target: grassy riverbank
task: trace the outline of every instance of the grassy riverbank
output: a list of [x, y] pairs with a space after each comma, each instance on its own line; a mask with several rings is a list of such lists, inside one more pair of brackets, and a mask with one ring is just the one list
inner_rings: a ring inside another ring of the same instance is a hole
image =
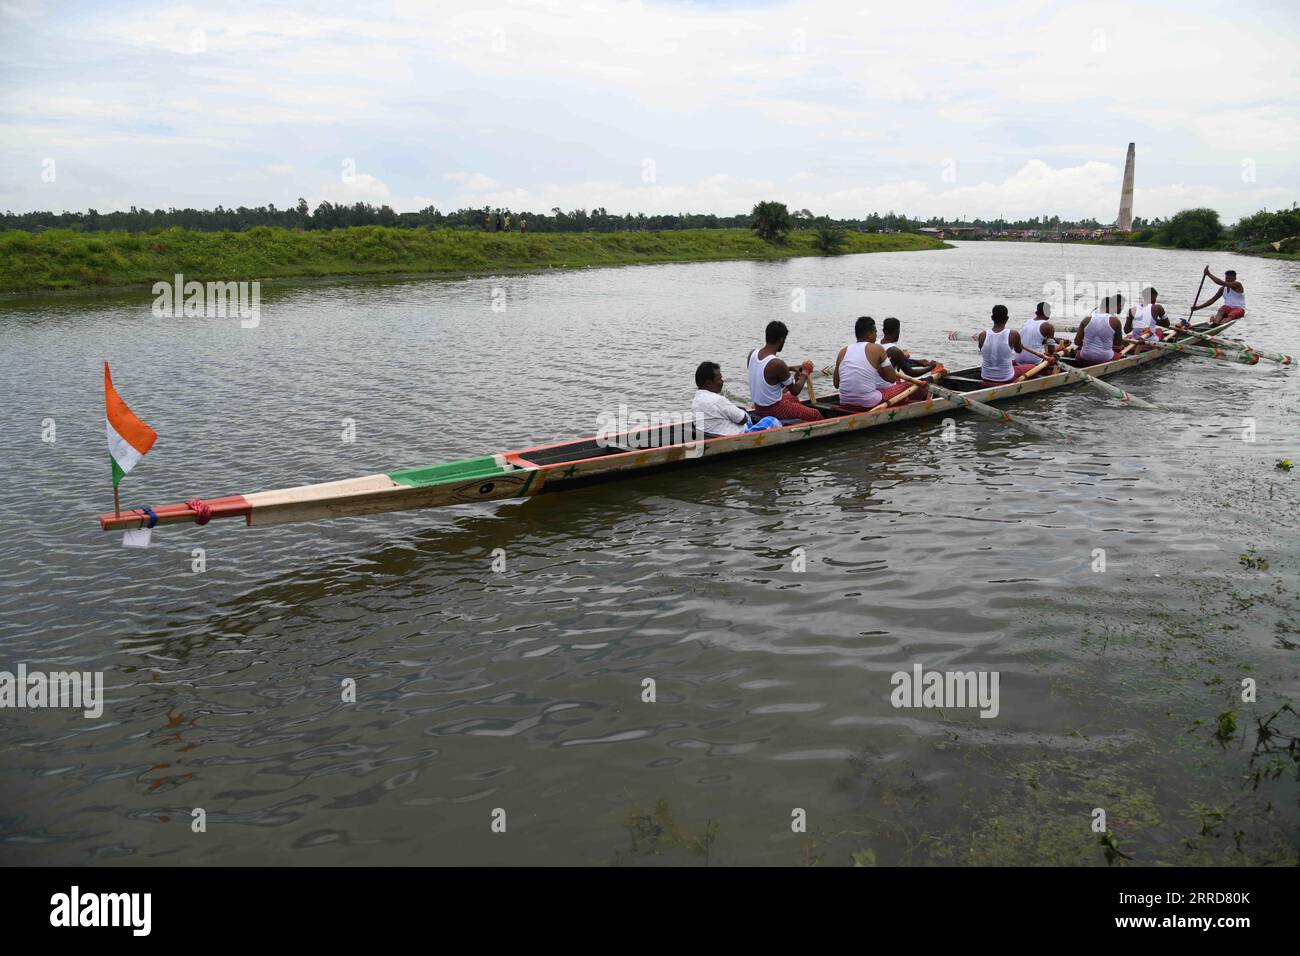
[[[811, 231], [794, 232], [783, 245], [771, 245], [742, 229], [710, 229], [655, 232], [510, 234], [445, 229], [432, 231], [370, 226], [303, 232], [262, 226], [243, 232], [197, 232], [177, 228], [151, 233], [50, 231], [35, 235], [20, 231], [0, 232], [0, 293], [103, 287], [147, 286], [181, 272], [187, 280], [235, 281], [303, 277], [398, 274], [453, 275], [647, 263], [780, 258], [817, 255]], [[850, 233], [845, 236], [844, 254], [948, 248], [944, 242], [913, 234]]]

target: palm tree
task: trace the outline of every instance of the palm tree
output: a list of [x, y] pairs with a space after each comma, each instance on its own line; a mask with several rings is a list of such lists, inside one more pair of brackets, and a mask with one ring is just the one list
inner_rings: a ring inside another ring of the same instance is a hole
[[814, 233], [813, 246], [825, 254], [833, 255], [841, 253], [847, 237], [844, 229], [827, 224], [819, 225]]
[[791, 228], [791, 216], [785, 204], [772, 201], [756, 203], [751, 213], [751, 229], [765, 242], [781, 243]]

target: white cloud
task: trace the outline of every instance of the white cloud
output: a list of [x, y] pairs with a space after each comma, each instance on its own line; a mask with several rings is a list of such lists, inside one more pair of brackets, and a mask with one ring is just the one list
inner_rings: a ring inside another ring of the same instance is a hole
[[[1, 0], [8, 58], [31, 68], [8, 71], [0, 108], [6, 114], [0, 166], [22, 168], [55, 151], [85, 172], [60, 184], [61, 200], [77, 206], [130, 192], [119, 179], [134, 181], [138, 203], [204, 205], [291, 200], [311, 187], [291, 181], [354, 156], [366, 173], [352, 184], [326, 182], [314, 193], [334, 201], [379, 201], [414, 209], [433, 192], [450, 191], [453, 204], [736, 213], [767, 197], [843, 216], [894, 208], [916, 215], [1008, 216], [1046, 212], [1114, 218], [1124, 145], [1139, 142], [1137, 214], [1166, 215], [1191, 200], [1216, 205], [1227, 218], [1300, 197], [1300, 72], [1292, 66], [1299, 30], [1292, 7], [1246, 17], [1194, 2], [1054, 4], [1047, 0], [998, 0], [978, 9], [958, 0], [936, 0], [925, 8], [819, 0], [727, 7], [657, 2], [501, 0], [489, 7], [411, 0], [361, 7], [344, 3], [242, 5], [220, 10], [168, 1], [94, 12]], [[0, 192], [14, 209], [45, 208], [49, 193], [13, 183]], [[641, 159], [656, 159], [657, 182], [640, 183]], [[1242, 160], [1256, 164], [1258, 182], [1241, 182]], [[956, 160], [956, 183], [939, 175], [944, 158]], [[1223, 50], [1237, 51], [1229, 69], [1216, 68]]]
[[458, 183], [464, 192], [472, 193], [489, 191], [497, 188], [497, 182], [489, 177], [480, 173], [471, 173], [463, 171], [458, 171], [445, 174], [444, 179]]
[[39, 15], [46, 5], [39, 0], [5, 0], [0, 3], [0, 17], [8, 17], [16, 19], [30, 19]]
[[362, 202], [378, 205], [387, 204], [392, 205], [394, 201], [393, 193], [386, 184], [370, 174], [356, 173], [347, 180], [324, 183], [313, 192], [313, 205], [325, 199], [333, 204], [351, 204]]

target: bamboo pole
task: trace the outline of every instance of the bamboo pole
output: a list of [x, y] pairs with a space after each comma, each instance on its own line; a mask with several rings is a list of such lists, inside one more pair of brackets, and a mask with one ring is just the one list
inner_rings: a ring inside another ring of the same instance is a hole
[[[903, 403], [922, 386], [914, 383], [892, 398], [872, 407], [867, 411], [874, 412]], [[930, 371], [931, 381], [937, 381], [946, 371], [943, 365], [937, 365]]]
[[[1157, 406], [1116, 386], [1095, 377], [1079, 369], [1061, 369], [1069, 376], [1074, 377], [1093, 387], [1106, 395], [1136, 407], [1152, 411], [1160, 410]], [[1056, 362], [1053, 358], [1028, 347], [1021, 345], [1024, 350], [1039, 356], [1048, 362]]]
[[962, 393], [945, 388], [930, 382], [899, 373], [901, 377], [908, 381], [925, 387], [938, 396], [991, 420], [1009, 424], [1029, 434], [1042, 438], [1072, 440], [1066, 433], [1027, 422], [1013, 417], [1003, 410], [971, 399]]
[[1283, 353], [1273, 353], [1261, 351], [1246, 343], [1217, 338], [1201, 332], [1187, 328], [1183, 328], [1179, 330], [1211, 345], [1222, 349], [1249, 352], [1257, 355], [1262, 359], [1282, 365], [1294, 364], [1294, 357]]
[[[1150, 345], [1158, 341], [1153, 333], [1148, 329], [1141, 329], [1138, 334], [1136, 340], [1126, 336], [1125, 341], [1129, 343], [1121, 350], [1121, 356], [1126, 356], [1135, 352], [1139, 344]], [[1162, 331], [1171, 335], [1178, 334], [1194, 334], [1189, 327], [1165, 327], [1159, 327]]]
[[1021, 376], [1018, 381], [1027, 380], [1037, 375], [1051, 365], [1058, 361], [1059, 355], [1063, 355], [1074, 348], [1072, 344], [1063, 347], [1058, 356], [1048, 356], [1034, 349], [1025, 346], [1022, 341], [1022, 351], [1026, 351], [1038, 356], [1043, 360]]
[[[947, 336], [949, 341], [978, 341], [978, 337], [982, 330], [973, 332], [958, 330], [947, 330]], [[1077, 326], [1057, 326], [1053, 325], [1054, 331], [1058, 334], [1065, 334], [1072, 333], [1077, 331]]]
[[1192, 355], [1212, 358], [1235, 363], [1250, 365], [1258, 364], [1260, 356], [1252, 352], [1230, 352], [1214, 347], [1203, 347], [1185, 344], [1181, 342], [1164, 342], [1153, 339], [1149, 341], [1133, 339], [1124, 339], [1129, 342], [1146, 345], [1154, 348], [1172, 351], [1177, 351]]
[[1208, 264], [1206, 264], [1203, 271], [1200, 283], [1195, 297], [1194, 297], [1192, 306], [1185, 324], [1190, 325], [1192, 317], [1194, 314], [1196, 305], [1199, 303], [1202, 289], [1206, 278], [1208, 274]]

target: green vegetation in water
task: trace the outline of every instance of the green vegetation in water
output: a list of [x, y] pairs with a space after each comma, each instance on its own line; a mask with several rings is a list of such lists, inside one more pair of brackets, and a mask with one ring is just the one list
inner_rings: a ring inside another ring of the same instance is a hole
[[[1277, 781], [1285, 774], [1293, 774], [1295, 781], [1300, 782], [1300, 714], [1288, 704], [1283, 704], [1266, 718], [1256, 717], [1257, 731], [1256, 743], [1251, 758], [1252, 771], [1249, 778], [1254, 789], [1269, 780]], [[1274, 724], [1284, 717], [1289, 718], [1292, 729], [1288, 730]]]
[[697, 836], [684, 829], [673, 817], [666, 799], [658, 799], [652, 813], [634, 813], [629, 815], [625, 823], [632, 840], [632, 852], [636, 854], [660, 856], [666, 849], [685, 849], [704, 856], [705, 866], [709, 864], [711, 849], [716, 840], [719, 824], [711, 820], [706, 821], [703, 832]]
[[1128, 861], [1133, 859], [1122, 851], [1122, 842], [1116, 836], [1108, 831], [1099, 835], [1098, 842], [1103, 849], [1103, 855], [1108, 865], [1113, 865], [1119, 860]]
[[1257, 570], [1266, 571], [1269, 569], [1269, 562], [1267, 558], [1259, 556], [1252, 550], [1248, 551], [1239, 555], [1239, 561], [1244, 567]]
[[[415, 274], [458, 275], [653, 263], [782, 258], [823, 255], [813, 230], [797, 230], [772, 243], [744, 229], [708, 229], [653, 232], [510, 234], [445, 229], [423, 230], [367, 226], [351, 228], [305, 231], [260, 226], [243, 232], [196, 232], [177, 228], [151, 233], [110, 232], [90, 234], [55, 229], [36, 235], [21, 231], [0, 232], [0, 292], [46, 291], [95, 287], [146, 286], [182, 274], [186, 281], [244, 281], [310, 277]], [[840, 251], [851, 254], [948, 248], [944, 242], [918, 235], [847, 232]]]
[[1293, 462], [1289, 459], [1281, 459], [1276, 462], [1275, 467], [1280, 470], [1287, 471], [1291, 471], [1293, 467]]
[[1235, 738], [1237, 727], [1236, 714], [1234, 710], [1230, 709], [1219, 714], [1216, 718], [1215, 737], [1221, 745], [1225, 745]]
[[[1134, 849], [1134, 842], [1163, 827], [1155, 786], [1139, 783], [1130, 766], [1110, 764], [1132, 757], [1107, 744], [1107, 762], [1097, 764], [1098, 750], [1069, 754], [1034, 754], [1010, 761], [980, 744], [948, 742], [952, 747], [934, 745], [959, 760], [964, 782], [953, 788], [939, 788], [902, 769], [871, 770], [869, 815], [871, 847], [881, 848], [883, 865], [1062, 866], [1105, 866], [1106, 847], [1126, 858], [1148, 864], [1153, 861]], [[1094, 830], [1094, 810], [1099, 806], [1106, 811], [1106, 832]], [[866, 840], [844, 841], [850, 851], [863, 846]], [[850, 853], [854, 866], [864, 859]]]

